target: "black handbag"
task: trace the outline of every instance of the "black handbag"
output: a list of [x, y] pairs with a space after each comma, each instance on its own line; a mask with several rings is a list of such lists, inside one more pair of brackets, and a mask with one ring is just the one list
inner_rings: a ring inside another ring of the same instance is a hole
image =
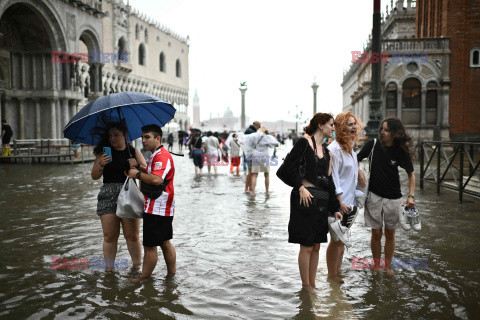
[[140, 190], [145, 197], [152, 199], [156, 199], [165, 191], [166, 187], [170, 181], [171, 180], [164, 180], [162, 184], [158, 185], [153, 185], [142, 181], [140, 186]]
[[[292, 172], [289, 172], [288, 167], [284, 164], [289, 161], [288, 160], [290, 155], [290, 153], [288, 153], [284, 160], [284, 161], [278, 169], [276, 173], [277, 177], [283, 182], [286, 184], [291, 187], [295, 187], [293, 184], [292, 179], [291, 181]], [[308, 142], [302, 154], [302, 155], [299, 166], [298, 166], [296, 174], [299, 175], [303, 178], [305, 171], [306, 162], [305, 161], [305, 152], [307, 148], [308, 146], [309, 148]]]
[[311, 193], [313, 197], [311, 205], [316, 208], [320, 211], [322, 212], [326, 212], [328, 208], [329, 196], [329, 192], [325, 190], [319, 188], [313, 187], [306, 187], [307, 190]]

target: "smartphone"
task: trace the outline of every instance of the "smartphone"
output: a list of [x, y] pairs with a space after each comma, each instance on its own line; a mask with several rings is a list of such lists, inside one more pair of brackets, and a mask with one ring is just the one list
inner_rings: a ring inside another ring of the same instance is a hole
[[[103, 153], [111, 157], [112, 157], [111, 148], [109, 147], [103, 147]], [[111, 158], [109, 162], [112, 162], [112, 160]]]

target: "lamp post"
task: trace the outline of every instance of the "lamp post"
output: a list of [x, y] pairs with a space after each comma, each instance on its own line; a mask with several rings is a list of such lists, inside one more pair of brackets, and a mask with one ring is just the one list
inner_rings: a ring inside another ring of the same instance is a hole
[[239, 90], [241, 91], [241, 130], [243, 130], [246, 128], [245, 123], [245, 93], [247, 90], [247, 86], [246, 82], [242, 82], [241, 84], [240, 82], [240, 86]]
[[[369, 104], [370, 109], [369, 112], [369, 120], [365, 129], [368, 138], [372, 138], [376, 136], [380, 123], [381, 117], [381, 113], [380, 109], [381, 105], [380, 89], [381, 81], [381, 59], [379, 58], [377, 62], [372, 64], [371, 93]], [[380, 58], [381, 50], [381, 21], [380, 6], [381, 0], [374, 0], [373, 26], [372, 31], [372, 54], [377, 54]]]
[[312, 85], [311, 85], [313, 92], [313, 114], [314, 116], [317, 112], [317, 90], [319, 86], [315, 81], [314, 81]]

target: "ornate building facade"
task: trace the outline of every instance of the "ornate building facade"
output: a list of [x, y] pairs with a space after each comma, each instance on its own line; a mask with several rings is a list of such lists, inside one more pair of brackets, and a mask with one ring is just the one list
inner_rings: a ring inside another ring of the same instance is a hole
[[[444, 11], [436, 7], [439, 17], [430, 17], [424, 9], [426, 3], [438, 3], [434, 1], [409, 1], [398, 0], [395, 5], [391, 0], [391, 9], [387, 9], [387, 14], [382, 20], [382, 52], [387, 54], [381, 66], [382, 92], [382, 112], [384, 117], [394, 116], [402, 120], [411, 134], [417, 139], [448, 139], [460, 137], [462, 139], [474, 139], [478, 134], [478, 125], [465, 130], [457, 129], [462, 135], [456, 135], [452, 128], [467, 128], [460, 123], [479, 123], [480, 99], [472, 100], [480, 94], [472, 88], [473, 74], [480, 71], [468, 65], [469, 50], [457, 50], [463, 45], [462, 38], [476, 37], [477, 44], [479, 34], [478, 17], [476, 27], [456, 31], [445, 27], [442, 32], [425, 34], [418, 30], [441, 30], [433, 25], [448, 22], [451, 27], [453, 23], [447, 18], [461, 16], [462, 21], [468, 20], [467, 13], [474, 19], [475, 12], [479, 13], [478, 5], [461, 0], [455, 1], [444, 1]], [[368, 61], [357, 60], [344, 75], [342, 84], [343, 92], [343, 111], [350, 110], [359, 116], [365, 124], [369, 118], [369, 112], [371, 65]], [[452, 97], [467, 96], [468, 103], [453, 103]], [[364, 54], [371, 55], [371, 45], [369, 42], [363, 50]], [[465, 55], [464, 59], [452, 59], [453, 56]], [[473, 39], [467, 46], [474, 50]], [[458, 74], [458, 77], [452, 78], [452, 74]], [[470, 115], [463, 111], [469, 109]], [[461, 74], [468, 75], [462, 79]], [[455, 8], [455, 4], [463, 9]], [[427, 14], [429, 18], [421, 18]], [[467, 117], [472, 117], [472, 122]]]
[[0, 2], [0, 116], [8, 120], [14, 131], [14, 138], [21, 139], [63, 138], [62, 130], [71, 117], [87, 103], [103, 95], [125, 91], [137, 91], [155, 95], [173, 104], [177, 110], [174, 121], [184, 130], [191, 125], [187, 115], [189, 80], [188, 56], [189, 52], [189, 40], [178, 35], [119, 0], [6, 0]]

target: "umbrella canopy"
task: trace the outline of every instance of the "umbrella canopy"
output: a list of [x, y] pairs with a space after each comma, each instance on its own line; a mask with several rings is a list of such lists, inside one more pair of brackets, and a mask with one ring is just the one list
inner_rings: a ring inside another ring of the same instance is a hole
[[99, 143], [101, 137], [96, 132], [96, 128], [103, 127], [109, 122], [120, 122], [126, 125], [128, 130], [127, 141], [131, 141], [141, 137], [141, 128], [146, 125], [155, 124], [162, 127], [174, 117], [176, 110], [172, 105], [152, 95], [136, 92], [122, 92], [112, 94], [99, 98], [83, 107], [69, 122], [65, 127], [63, 131], [65, 137], [77, 143], [82, 143], [90, 145], [95, 145]]

